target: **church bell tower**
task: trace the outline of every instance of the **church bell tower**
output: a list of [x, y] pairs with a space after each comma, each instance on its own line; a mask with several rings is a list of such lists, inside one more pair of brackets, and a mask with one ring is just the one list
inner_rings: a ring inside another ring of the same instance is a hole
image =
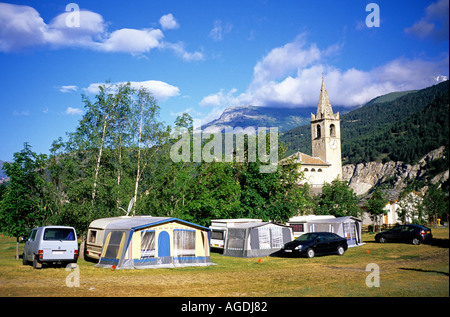
[[317, 111], [317, 115], [311, 114], [311, 124], [312, 146], [312, 156], [319, 158], [330, 165], [328, 174], [326, 178], [328, 183], [337, 178], [342, 179], [341, 141], [340, 121], [339, 112], [334, 114], [331, 105], [325, 85], [324, 77], [322, 77], [322, 82]]

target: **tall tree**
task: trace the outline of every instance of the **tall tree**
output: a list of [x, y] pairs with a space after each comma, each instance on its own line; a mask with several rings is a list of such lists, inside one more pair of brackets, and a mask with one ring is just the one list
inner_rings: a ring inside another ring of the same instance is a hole
[[341, 181], [336, 179], [330, 184], [326, 182], [322, 188], [322, 193], [315, 197], [315, 214], [329, 214], [338, 217], [351, 216], [358, 217], [359, 213], [358, 200], [356, 195], [348, 185], [348, 181]]
[[[130, 111], [131, 97], [134, 91], [131, 87], [130, 83], [117, 85], [111, 85], [107, 83], [99, 86], [99, 91], [93, 102], [85, 95], [82, 96], [86, 111], [75, 132], [70, 134], [71, 140], [69, 141], [71, 145], [71, 150], [81, 152], [86, 154], [84, 160], [90, 161], [94, 160], [93, 164], [88, 163], [92, 179], [91, 196], [90, 202], [92, 207], [89, 212], [90, 216], [94, 210], [95, 201], [98, 194], [98, 189], [103, 157], [107, 148], [111, 149], [115, 146], [121, 149], [122, 145], [124, 124]], [[121, 161], [119, 157], [116, 170], [119, 184], [120, 183]]]
[[449, 206], [448, 195], [440, 188], [436, 185], [431, 185], [428, 189], [424, 196], [423, 203], [424, 208], [429, 217], [432, 222], [436, 223], [438, 218], [445, 219], [448, 223], [449, 210]]
[[18, 249], [19, 237], [26, 235], [33, 227], [41, 225], [45, 223], [47, 215], [46, 207], [48, 200], [48, 193], [43, 175], [43, 168], [47, 159], [46, 155], [41, 154], [39, 155], [32, 151], [29, 144], [25, 143], [23, 148], [20, 152], [14, 153], [14, 158], [12, 163], [5, 163], [3, 166], [4, 171], [10, 178], [10, 184], [7, 188], [0, 202], [0, 227], [2, 231], [11, 236], [16, 237], [17, 241], [16, 254], [16, 259], [19, 259]]
[[373, 221], [378, 224], [378, 230], [381, 231], [381, 222], [382, 216], [387, 213], [384, 209], [388, 201], [385, 197], [384, 193], [379, 189], [376, 189], [368, 200], [366, 204], [366, 207], [369, 214]]
[[134, 196], [133, 215], [136, 214], [136, 206], [138, 205], [139, 189], [144, 172], [149, 174], [150, 176], [158, 171], [146, 169], [153, 167], [152, 162], [163, 147], [168, 146], [168, 140], [170, 133], [170, 127], [166, 127], [163, 123], [159, 121], [159, 113], [160, 109], [155, 98], [144, 87], [138, 91], [132, 107], [133, 118], [131, 122], [134, 129], [133, 133], [134, 147], [137, 151], [136, 160], [136, 173], [134, 187]]

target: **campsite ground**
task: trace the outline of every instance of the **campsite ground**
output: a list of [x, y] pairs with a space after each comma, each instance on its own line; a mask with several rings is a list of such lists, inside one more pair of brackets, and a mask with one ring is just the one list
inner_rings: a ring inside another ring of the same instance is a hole
[[[74, 282], [73, 275], [63, 267], [53, 267], [35, 270], [30, 266], [23, 266], [21, 260], [15, 260], [15, 239], [0, 236], [0, 297], [31, 296], [78, 296], [91, 297], [96, 296], [207, 297], [253, 297], [356, 296], [436, 297], [449, 296], [449, 228], [434, 228], [433, 232], [435, 239], [432, 244], [415, 246], [411, 244], [381, 244], [375, 243], [373, 234], [363, 234], [363, 240], [366, 244], [358, 247], [350, 248], [343, 257], [337, 255], [317, 257], [312, 259], [302, 258], [269, 257], [257, 258], [231, 258], [213, 252], [212, 260], [216, 265], [205, 267], [191, 267], [171, 269], [115, 270], [94, 267], [92, 262], [88, 262], [82, 259], [78, 260], [79, 272], [79, 287], [68, 287], [65, 281]], [[370, 270], [372, 262], [379, 268], [379, 287], [368, 287], [366, 281], [374, 284], [376, 271]], [[20, 253], [24, 249], [21, 244]]]

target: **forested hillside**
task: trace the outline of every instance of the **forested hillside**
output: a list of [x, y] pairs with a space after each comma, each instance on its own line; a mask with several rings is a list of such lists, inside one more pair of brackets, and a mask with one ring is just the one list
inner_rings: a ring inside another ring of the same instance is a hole
[[[408, 93], [392, 100], [392, 95], [388, 98], [376, 98], [362, 107], [341, 116], [342, 155], [344, 164], [349, 163], [353, 164], [370, 161], [397, 160], [412, 163], [432, 150], [448, 143], [448, 106], [449, 80], [419, 91]], [[290, 130], [283, 134], [281, 140], [287, 144], [287, 155], [299, 151], [311, 154], [311, 143], [310, 126], [306, 125]], [[378, 101], [389, 100], [384, 102]]]
[[402, 161], [408, 163], [413, 163], [420, 159], [423, 155], [444, 145], [448, 152], [449, 138], [449, 96], [448, 93], [436, 98], [423, 109], [401, 120], [383, 126], [376, 131], [358, 138], [354, 138], [342, 146], [346, 161], [353, 163], [369, 161]]

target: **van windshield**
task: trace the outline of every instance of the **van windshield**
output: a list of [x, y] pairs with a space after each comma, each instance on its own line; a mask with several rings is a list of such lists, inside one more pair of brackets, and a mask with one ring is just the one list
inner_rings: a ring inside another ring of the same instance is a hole
[[54, 240], [71, 241], [75, 240], [75, 235], [72, 228], [48, 228], [46, 229], [45, 230], [43, 240]]

